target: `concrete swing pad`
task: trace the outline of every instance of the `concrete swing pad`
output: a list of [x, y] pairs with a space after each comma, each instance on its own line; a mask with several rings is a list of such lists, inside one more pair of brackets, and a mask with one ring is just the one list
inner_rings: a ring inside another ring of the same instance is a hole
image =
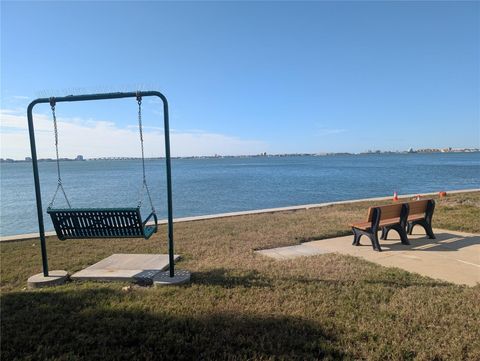
[[[155, 275], [167, 269], [169, 265], [168, 255], [164, 254], [114, 254], [74, 274], [70, 278], [74, 280], [117, 281], [131, 282], [135, 282], [148, 280], [152, 280]], [[179, 255], [174, 255], [174, 261], [178, 260]]]

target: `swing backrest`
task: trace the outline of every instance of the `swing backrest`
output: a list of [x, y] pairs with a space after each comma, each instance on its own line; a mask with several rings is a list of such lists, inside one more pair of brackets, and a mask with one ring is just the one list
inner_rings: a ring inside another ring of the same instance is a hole
[[[58, 209], [50, 208], [46, 211], [51, 217], [55, 230], [59, 239], [63, 240], [68, 239], [91, 238], [127, 238], [136, 237], [149, 238], [157, 229], [157, 221], [156, 216], [153, 212], [145, 221], [142, 222], [139, 206], [134, 208], [103, 208], [99, 209], [77, 208]], [[146, 226], [146, 222], [153, 216], [155, 219], [155, 226]]]

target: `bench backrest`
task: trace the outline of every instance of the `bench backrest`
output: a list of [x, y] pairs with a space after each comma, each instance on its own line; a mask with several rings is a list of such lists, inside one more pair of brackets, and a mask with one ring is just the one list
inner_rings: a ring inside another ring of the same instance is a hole
[[371, 223], [373, 216], [373, 212], [374, 208], [380, 208], [381, 210], [380, 219], [400, 218], [401, 214], [403, 205], [401, 202], [397, 204], [388, 205], [375, 207], [370, 207], [368, 211], [368, 217], [367, 221]]
[[430, 199], [426, 199], [424, 200], [420, 200], [416, 201], [408, 202], [409, 208], [409, 213], [410, 215], [423, 214], [426, 212], [429, 201], [431, 201]]

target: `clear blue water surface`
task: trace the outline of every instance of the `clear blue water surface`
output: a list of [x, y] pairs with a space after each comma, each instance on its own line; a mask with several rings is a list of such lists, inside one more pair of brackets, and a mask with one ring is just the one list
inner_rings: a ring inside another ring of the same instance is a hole
[[[403, 194], [474, 188], [480, 188], [480, 153], [435, 153], [431, 154], [387, 154], [331, 156], [222, 158], [200, 159], [174, 159], [172, 163], [174, 206], [174, 217], [181, 217], [296, 205], [391, 195], [395, 191]], [[136, 205], [141, 184], [141, 163], [135, 160], [121, 161], [100, 160], [80, 162], [62, 162], [62, 176], [64, 185], [73, 207], [123, 207]], [[0, 167], [1, 173], [1, 236], [38, 232], [32, 169], [31, 163], [2, 163]], [[166, 218], [166, 194], [164, 160], [148, 160], [147, 165], [147, 175], [159, 218]], [[42, 189], [43, 209], [47, 208], [56, 186], [56, 163], [40, 162], [39, 166]], [[46, 230], [53, 230], [49, 217], [45, 214]], [[65, 205], [62, 197], [58, 197], [57, 206]], [[145, 217], [149, 208], [145, 206], [142, 211]]]

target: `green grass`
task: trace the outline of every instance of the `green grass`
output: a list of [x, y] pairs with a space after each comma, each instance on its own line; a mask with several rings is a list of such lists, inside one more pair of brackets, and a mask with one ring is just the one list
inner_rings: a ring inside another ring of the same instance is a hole
[[[268, 360], [274, 359], [465, 360], [480, 360], [480, 286], [471, 288], [438, 281], [397, 269], [387, 268], [352, 257], [330, 254], [278, 262], [254, 254], [255, 249], [297, 244], [302, 241], [349, 234], [348, 222], [365, 218], [367, 202], [307, 210], [245, 216], [175, 224], [176, 253], [183, 255], [178, 267], [192, 271], [192, 281], [189, 285], [160, 288], [135, 287], [123, 292], [125, 284], [81, 283], [77, 282], [58, 287], [32, 291], [25, 289], [27, 277], [41, 271], [39, 243], [35, 240], [1, 244], [1, 344], [2, 360], [65, 360], [88, 359], [100, 360], [209, 359], [245, 359]], [[165, 227], [161, 227], [160, 232], [149, 240], [74, 240], [62, 242], [53, 237], [48, 240], [50, 268], [75, 272], [113, 253], [151, 253], [166, 252]], [[450, 196], [437, 202], [434, 218], [434, 227], [480, 233], [480, 192]]]

